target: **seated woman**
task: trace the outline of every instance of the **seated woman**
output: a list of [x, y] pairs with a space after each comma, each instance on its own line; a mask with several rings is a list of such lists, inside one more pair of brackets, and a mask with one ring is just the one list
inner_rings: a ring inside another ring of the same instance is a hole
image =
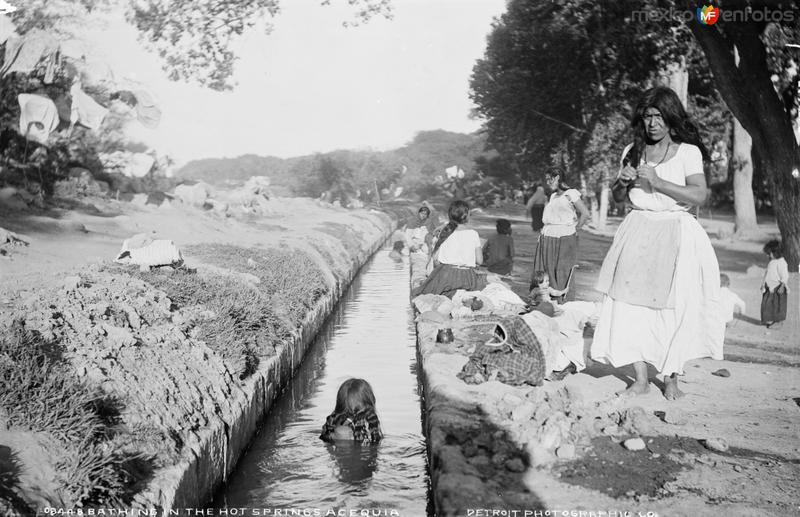
[[457, 290], [478, 291], [486, 287], [487, 281], [485, 277], [477, 273], [476, 267], [483, 263], [483, 251], [477, 231], [466, 226], [469, 219], [470, 208], [466, 201], [457, 200], [452, 202], [448, 210], [449, 221], [441, 231], [433, 249], [432, 259], [434, 264], [433, 269], [425, 281], [412, 292], [413, 296], [424, 294], [432, 294], [443, 295], [451, 299]]
[[514, 242], [512, 236], [511, 223], [506, 219], [497, 219], [496, 226], [497, 233], [489, 237], [483, 247], [484, 261], [488, 271], [501, 275], [508, 275], [513, 271], [514, 249]]

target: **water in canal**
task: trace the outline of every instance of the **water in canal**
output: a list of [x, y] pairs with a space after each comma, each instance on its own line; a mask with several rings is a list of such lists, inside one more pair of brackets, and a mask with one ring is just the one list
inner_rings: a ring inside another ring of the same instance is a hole
[[[350, 515], [353, 510], [372, 514], [420, 517], [431, 514], [425, 445], [421, 421], [421, 386], [418, 382], [413, 313], [410, 308], [408, 256], [397, 262], [389, 257], [388, 250], [380, 250], [362, 269], [313, 343], [291, 383], [274, 404], [249, 450], [243, 457], [213, 503], [218, 508], [248, 508], [250, 514], [273, 515], [304, 515], [300, 513], [276, 513], [278, 509], [302, 511], [307, 515]], [[365, 447], [349, 444], [329, 445], [318, 438], [326, 417], [334, 408], [337, 389], [342, 382], [351, 377], [365, 378], [372, 386], [377, 400], [377, 410], [385, 436], [379, 445]]]

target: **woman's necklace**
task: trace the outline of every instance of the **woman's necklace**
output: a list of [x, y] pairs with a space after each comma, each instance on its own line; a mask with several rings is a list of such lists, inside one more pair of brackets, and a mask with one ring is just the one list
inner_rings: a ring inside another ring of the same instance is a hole
[[[672, 142], [668, 142], [667, 149], [666, 147], [665, 152], [661, 159], [655, 166], [657, 166], [661, 164], [665, 159], [669, 151]], [[647, 162], [647, 148], [645, 146], [644, 158], [646, 164]]]

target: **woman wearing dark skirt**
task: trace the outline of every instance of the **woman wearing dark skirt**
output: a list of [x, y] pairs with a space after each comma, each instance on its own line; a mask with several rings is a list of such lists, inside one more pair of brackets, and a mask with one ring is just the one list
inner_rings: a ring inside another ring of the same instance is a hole
[[588, 218], [589, 214], [585, 204], [581, 201], [579, 192], [562, 182], [559, 173], [550, 172], [546, 176], [546, 181], [553, 194], [544, 209], [543, 218], [544, 226], [539, 237], [534, 257], [533, 271], [545, 271], [548, 275], [552, 287], [557, 290], [562, 291], [566, 289], [570, 271], [577, 259], [577, 249], [578, 243], [577, 230], [581, 228]]
[[544, 189], [541, 185], [537, 185], [534, 193], [528, 201], [526, 205], [526, 208], [531, 217], [531, 224], [533, 232], [540, 232], [544, 225], [543, 218], [544, 210], [547, 202], [547, 198]]
[[424, 294], [432, 294], [443, 295], [451, 298], [457, 290], [462, 289], [470, 291], [481, 290], [487, 285], [485, 277], [477, 273], [476, 266], [481, 265], [483, 261], [483, 253], [480, 239], [476, 230], [465, 227], [469, 219], [469, 206], [465, 201], [457, 200], [451, 203], [448, 211], [449, 221], [441, 231], [433, 250], [432, 258], [434, 262], [434, 268], [425, 281], [412, 292], [413, 296]]
[[788, 264], [783, 257], [781, 241], [773, 240], [764, 245], [763, 250], [770, 258], [761, 287], [762, 294], [761, 315], [762, 324], [772, 328], [778, 328], [786, 318], [787, 314], [788, 285]]

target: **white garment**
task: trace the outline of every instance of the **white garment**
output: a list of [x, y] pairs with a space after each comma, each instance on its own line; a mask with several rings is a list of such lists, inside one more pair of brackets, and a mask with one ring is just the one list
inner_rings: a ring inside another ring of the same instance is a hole
[[573, 363], [578, 371], [585, 369], [583, 330], [583, 318], [575, 314], [566, 314], [556, 318], [552, 318], [538, 311], [532, 311], [521, 316], [522, 320], [529, 326], [541, 345], [545, 360], [545, 367], [546, 373], [563, 370]]
[[80, 123], [90, 129], [94, 130], [98, 130], [109, 110], [99, 104], [81, 89], [80, 83], [75, 82], [70, 89], [70, 94], [72, 99], [70, 120], [72, 124]]
[[470, 229], [456, 229], [439, 247], [437, 260], [441, 263], [458, 266], [472, 267], [476, 267], [476, 248], [480, 254], [481, 243], [477, 231]]
[[788, 265], [784, 257], [781, 258], [770, 260], [767, 266], [764, 278], [762, 284], [766, 284], [770, 291], [774, 291], [777, 286], [782, 282], [788, 289]]
[[36, 141], [42, 144], [45, 144], [51, 132], [55, 130], [59, 122], [57, 107], [51, 99], [43, 96], [32, 94], [18, 94], [18, 100], [20, 107], [20, 119], [19, 132], [28, 139]]
[[[642, 195], [631, 197], [637, 208], [658, 212], [657, 217], [676, 217], [680, 222], [680, 240], [674, 244], [678, 247], [673, 283], [674, 307], [656, 309], [627, 303], [605, 296], [591, 349], [592, 358], [618, 367], [640, 361], [652, 364], [661, 374], [683, 373], [684, 363], [703, 356], [721, 360], [725, 328], [720, 305], [719, 269], [717, 259], [707, 234], [696, 220], [673, 200], [660, 198], [658, 194], [648, 194], [640, 190]], [[682, 143], [676, 157], [655, 168], [659, 174], [669, 172], [672, 179], [678, 172], [685, 177], [698, 172], [699, 148]], [[642, 217], [638, 210], [628, 215], [614, 237], [615, 242], [629, 240], [635, 245], [637, 235], [628, 231], [626, 223], [633, 217]], [[702, 174], [702, 161], [699, 165]]]
[[[655, 167], [657, 177], [685, 187], [687, 177], [698, 174], [703, 174], [702, 154], [697, 146], [685, 143], [679, 143], [675, 156], [663, 163], [659, 163], [649, 160], [646, 163]], [[639, 187], [632, 187], [629, 193], [629, 199], [635, 208], [657, 211], [688, 210], [688, 206], [677, 201], [665, 194], [657, 192], [647, 192]], [[623, 158], [632, 147], [632, 143], [624, 149]]]
[[725, 286], [720, 289], [720, 304], [722, 316], [726, 323], [734, 320], [737, 306], [742, 314], [746, 312], [746, 304], [738, 295]]
[[542, 219], [544, 226], [541, 233], [546, 236], [557, 238], [575, 234], [578, 218], [574, 203], [578, 201], [581, 197], [580, 192], [575, 189], [568, 189], [563, 194], [553, 193], [550, 198], [544, 209]]
[[4, 44], [8, 39], [16, 35], [15, 31], [16, 27], [9, 17], [4, 14], [0, 14], [0, 45]]

